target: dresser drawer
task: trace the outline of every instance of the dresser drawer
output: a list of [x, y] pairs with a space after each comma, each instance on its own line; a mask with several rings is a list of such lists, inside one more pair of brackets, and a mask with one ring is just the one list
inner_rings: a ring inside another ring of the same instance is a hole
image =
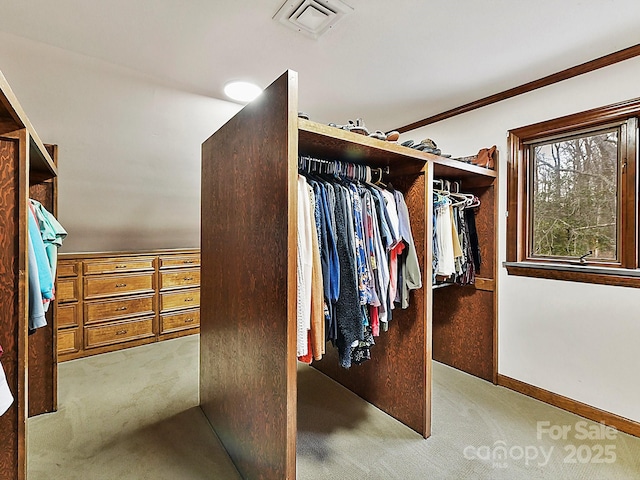
[[84, 298], [88, 299], [137, 293], [152, 293], [154, 289], [154, 274], [150, 273], [148, 274], [116, 275], [94, 276], [84, 278]]
[[199, 286], [200, 282], [200, 273], [199, 269], [180, 269], [182, 270], [164, 271], [160, 272], [160, 289], [168, 289], [182, 287]]
[[154, 336], [153, 325], [154, 317], [146, 317], [126, 321], [114, 322], [85, 327], [85, 348], [92, 348], [146, 338]]
[[78, 272], [78, 262], [74, 261], [61, 261], [58, 262], [56, 271], [59, 278], [77, 276]]
[[70, 303], [68, 304], [62, 304], [57, 307], [57, 325], [59, 329], [68, 327], [79, 326], [79, 308], [78, 303]]
[[106, 260], [85, 260], [83, 263], [83, 267], [84, 275], [93, 275], [109, 273], [120, 273], [136, 271], [154, 270], [153, 257], [113, 257]]
[[71, 302], [79, 300], [79, 281], [77, 277], [72, 278], [62, 279], [58, 279], [56, 282], [56, 296], [58, 303]]
[[182, 312], [170, 314], [162, 314], [160, 317], [160, 334], [167, 333], [198, 327], [200, 322], [200, 311], [197, 309]]
[[200, 254], [193, 254], [162, 256], [159, 257], [159, 268], [163, 269], [170, 268], [187, 267], [200, 266]]
[[85, 325], [103, 321], [141, 315], [154, 315], [154, 296], [151, 295], [136, 297], [129, 297], [120, 299], [84, 302], [84, 321]]
[[200, 303], [200, 289], [189, 289], [187, 290], [182, 290], [174, 292], [161, 293], [160, 298], [160, 309], [162, 312], [170, 310], [199, 307]]
[[77, 328], [73, 328], [62, 330], [57, 332], [57, 352], [60, 356], [60, 354], [66, 354], [78, 352], [80, 348], [80, 344], [79, 337], [80, 329], [76, 327]]

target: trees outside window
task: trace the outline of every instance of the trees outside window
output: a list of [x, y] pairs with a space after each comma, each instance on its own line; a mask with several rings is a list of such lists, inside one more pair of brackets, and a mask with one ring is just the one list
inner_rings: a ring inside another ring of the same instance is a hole
[[638, 267], [638, 117], [640, 113], [640, 99], [637, 99], [509, 131], [510, 153], [508, 173], [507, 270], [511, 274], [591, 282], [640, 286], [640, 271]]
[[532, 164], [532, 207], [531, 212], [532, 256], [587, 259], [617, 261], [618, 217], [617, 199], [619, 163], [618, 128], [531, 145], [528, 153], [534, 160]]

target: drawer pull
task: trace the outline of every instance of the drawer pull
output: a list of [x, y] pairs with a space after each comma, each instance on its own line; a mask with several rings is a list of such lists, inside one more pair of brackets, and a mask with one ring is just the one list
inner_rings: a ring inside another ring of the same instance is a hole
[[188, 297], [187, 299], [186, 297], [184, 301], [187, 302], [191, 302], [195, 299], [192, 297]]
[[126, 311], [127, 309], [127, 307], [125, 306], [121, 306], [123, 307], [118, 307], [114, 310], [119, 311]]
[[195, 278], [193, 277], [184, 277], [183, 280], [186, 281], [191, 281]]
[[115, 268], [118, 269], [127, 268], [127, 265], [116, 265]]
[[115, 285], [116, 288], [120, 288], [125, 287], [128, 285], [125, 283], [119, 283]]
[[186, 320], [185, 318], [185, 323], [191, 323], [195, 320], [192, 318], [187, 318]]
[[184, 260], [183, 263], [186, 264], [193, 264], [194, 262], [194, 260]]
[[127, 333], [127, 330], [125, 329], [123, 330], [119, 330], [115, 332], [115, 335], [123, 335]]

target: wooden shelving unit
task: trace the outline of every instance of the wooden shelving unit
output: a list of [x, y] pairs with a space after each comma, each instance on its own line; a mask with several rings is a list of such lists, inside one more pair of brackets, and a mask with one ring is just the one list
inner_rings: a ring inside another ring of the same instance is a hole
[[[368, 165], [375, 168], [388, 166], [393, 187], [403, 192], [408, 206], [424, 287], [413, 292], [409, 310], [396, 309], [389, 331], [378, 337], [371, 360], [346, 371], [338, 366], [337, 353], [329, 347], [326, 357], [312, 365], [427, 438], [431, 433], [431, 374], [432, 342], [443, 362], [465, 369], [464, 359], [469, 356], [494, 369], [495, 349], [465, 352], [461, 348], [470, 348], [476, 331], [464, 332], [464, 326], [482, 325], [485, 337], [493, 339], [495, 318], [495, 171], [422, 152], [313, 122], [297, 118], [298, 74], [289, 70], [271, 85], [259, 99], [248, 105], [203, 144], [202, 168], [201, 289], [201, 407], [244, 478], [275, 479], [296, 479], [296, 274], [297, 160], [299, 154]], [[432, 206], [433, 178], [458, 179], [481, 198], [483, 213], [478, 214], [479, 233], [488, 246], [483, 247], [482, 277], [475, 286], [432, 290]]]
[[0, 271], [0, 342], [5, 352], [1, 360], [6, 373], [8, 384], [15, 398], [14, 404], [0, 419], [0, 478], [10, 480], [26, 478], [26, 420], [27, 416], [54, 410], [56, 406], [55, 318], [48, 313], [49, 325], [28, 338], [28, 286], [27, 281], [28, 263], [27, 259], [28, 237], [27, 231], [28, 197], [38, 200], [55, 215], [57, 205], [56, 178], [57, 174], [55, 146], [46, 147], [39, 138], [3, 75], [0, 74], [0, 193]]

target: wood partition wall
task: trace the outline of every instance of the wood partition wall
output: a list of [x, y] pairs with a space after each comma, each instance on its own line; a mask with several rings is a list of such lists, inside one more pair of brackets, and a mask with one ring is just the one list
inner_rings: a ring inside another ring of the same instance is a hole
[[[28, 337], [29, 352], [28, 367], [28, 417], [55, 411], [57, 407], [57, 364], [56, 341], [57, 325], [52, 304], [46, 314], [47, 325], [39, 329], [33, 334]], [[29, 192], [29, 197], [40, 202], [47, 210], [57, 217], [57, 176], [50, 180], [30, 185]], [[44, 145], [52, 160], [57, 168], [57, 145]]]
[[[296, 283], [297, 163], [299, 154], [376, 166], [389, 166], [391, 183], [406, 196], [424, 287], [411, 293], [411, 307], [406, 310], [396, 309], [388, 332], [381, 333], [372, 352], [372, 360], [345, 370], [338, 366], [337, 354], [328, 344], [326, 358], [312, 365], [427, 438], [431, 432], [431, 406], [432, 214], [433, 177], [465, 178], [481, 189], [494, 180], [496, 172], [297, 118], [298, 81], [296, 72], [288, 71], [215, 133], [202, 146], [201, 249], [201, 342], [200, 387], [201, 407], [244, 479], [296, 479], [297, 362], [296, 357]], [[452, 293], [463, 289], [451, 286]]]
[[55, 163], [38, 137], [4, 77], [0, 74], [0, 313], [0, 342], [5, 352], [0, 360], [5, 371], [9, 387], [15, 399], [13, 404], [5, 414], [0, 417], [0, 477], [4, 480], [22, 480], [26, 478], [26, 418], [29, 413], [47, 411], [55, 406], [55, 367], [53, 328], [43, 329], [35, 334], [33, 343], [27, 335], [28, 301], [27, 280], [28, 262], [27, 258], [28, 238], [27, 230], [28, 200], [30, 195], [45, 201], [45, 206], [55, 206], [55, 178], [57, 174]]
[[467, 178], [449, 177], [451, 179], [460, 179], [462, 191], [476, 195], [480, 200], [481, 204], [477, 211], [476, 220], [481, 256], [481, 264], [474, 286], [454, 286], [433, 290], [433, 359], [493, 383], [497, 383], [497, 267], [496, 238], [497, 234], [496, 191], [497, 177], [475, 175]]

